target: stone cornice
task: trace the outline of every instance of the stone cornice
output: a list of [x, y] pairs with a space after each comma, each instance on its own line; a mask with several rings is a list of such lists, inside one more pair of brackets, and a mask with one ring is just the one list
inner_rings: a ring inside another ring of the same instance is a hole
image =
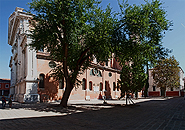
[[23, 8], [16, 7], [15, 12], [13, 12], [9, 18], [8, 35], [8, 44], [12, 46], [15, 38], [15, 34], [17, 33], [17, 30], [19, 26], [18, 26], [21, 18], [22, 19], [29, 19], [33, 18], [33, 15], [26, 13], [28, 12], [23, 12]]
[[49, 53], [44, 52], [40, 52], [38, 51], [36, 55], [37, 59], [43, 59], [48, 60], [52, 60], [52, 58], [51, 58]]
[[121, 71], [121, 70], [110, 68], [112, 67], [108, 67], [97, 64], [93, 63], [92, 62], [90, 67], [92, 67], [99, 68], [99, 69], [108, 71], [120, 73]]

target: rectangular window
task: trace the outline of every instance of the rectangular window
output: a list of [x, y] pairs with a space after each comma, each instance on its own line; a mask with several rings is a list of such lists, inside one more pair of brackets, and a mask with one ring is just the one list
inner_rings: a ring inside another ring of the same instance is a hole
[[156, 86], [153, 86], [153, 91], [156, 91]]
[[104, 90], [103, 89], [103, 83], [100, 83], [100, 91]]
[[173, 91], [173, 87], [172, 86], [171, 91]]
[[9, 88], [9, 84], [7, 84], [6, 83], [5, 88]]
[[107, 91], [108, 83], [109, 82], [105, 81], [105, 91]]
[[89, 90], [92, 90], [92, 82], [90, 80], [89, 85]]
[[44, 82], [45, 76], [44, 74], [40, 74], [39, 77], [40, 78], [39, 81], [39, 88], [44, 88], [44, 84], [45, 80]]
[[1, 85], [0, 83], [0, 87], [1, 89]]
[[87, 79], [83, 78], [82, 83], [82, 90], [86, 90], [86, 80]]

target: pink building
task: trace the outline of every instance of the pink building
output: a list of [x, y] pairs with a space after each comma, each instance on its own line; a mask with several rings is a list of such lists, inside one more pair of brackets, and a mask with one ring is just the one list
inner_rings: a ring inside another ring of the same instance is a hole
[[[117, 84], [117, 80], [119, 79], [119, 75], [120, 71], [118, 67], [119, 65], [114, 59], [110, 60], [106, 63], [103, 65], [96, 62], [96, 58], [87, 70], [86, 68], [85, 72], [81, 75], [79, 75], [78, 80], [82, 81], [82, 84], [74, 88], [69, 99], [70, 100], [81, 100], [102, 99], [102, 95], [106, 97], [106, 99], [112, 99], [116, 98], [117, 99], [120, 95], [120, 93], [119, 88]], [[40, 96], [40, 100], [44, 100], [61, 99], [64, 91], [65, 91], [65, 84], [64, 80], [59, 81], [55, 81], [53, 78], [49, 77], [52, 67], [56, 65], [55, 61], [47, 60], [48, 55], [44, 52], [38, 52], [36, 53], [37, 57], [37, 69], [39, 82], [38, 87], [38, 92]]]

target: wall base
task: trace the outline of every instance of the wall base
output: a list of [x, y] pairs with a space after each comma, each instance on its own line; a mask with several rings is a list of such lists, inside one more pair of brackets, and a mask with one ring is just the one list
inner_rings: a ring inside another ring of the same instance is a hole
[[32, 103], [39, 102], [40, 101], [40, 97], [39, 94], [24, 94], [24, 98], [23, 102], [28, 103]]

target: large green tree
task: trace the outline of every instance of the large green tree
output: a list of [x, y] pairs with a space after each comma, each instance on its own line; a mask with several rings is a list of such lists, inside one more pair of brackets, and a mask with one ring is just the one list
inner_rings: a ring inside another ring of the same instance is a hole
[[54, 75], [60, 78], [64, 77], [66, 83], [66, 87], [61, 102], [61, 106], [66, 107], [68, 99], [72, 90], [75, 86], [77, 82], [77, 76], [82, 72], [88, 67], [89, 67], [93, 58], [97, 58], [98, 61], [104, 61], [111, 57], [111, 37], [114, 32], [114, 26], [117, 20], [113, 18], [113, 15], [109, 6], [104, 10], [99, 7], [100, 2], [97, 0], [32, 0], [32, 3], [29, 3], [31, 12], [32, 10], [35, 14], [32, 21], [33, 30], [32, 30], [30, 35], [33, 40], [31, 46], [38, 50], [45, 48], [49, 52], [52, 59], [61, 63], [61, 64], [56, 67], [54, 71]]
[[144, 65], [140, 63], [138, 57], [136, 59], [136, 57], [131, 61], [133, 62], [129, 62], [123, 65], [122, 66], [122, 70], [120, 76], [120, 80], [118, 80], [118, 82], [120, 86], [121, 93], [121, 97], [125, 96], [126, 93], [126, 106], [127, 104], [128, 95], [135, 93], [136, 93], [142, 89], [143, 87], [144, 85], [145, 87], [147, 77], [144, 69]]
[[173, 57], [158, 60], [157, 64], [153, 69], [152, 76], [153, 74], [154, 83], [155, 85], [165, 91], [167, 87], [168, 88], [174, 88], [174, 87], [176, 88], [180, 86], [180, 82], [179, 71], [180, 73], [179, 64], [177, 60], [176, 60], [174, 56], [171, 56]]
[[[125, 2], [119, 4], [121, 9], [119, 27], [115, 32], [113, 39], [114, 40], [113, 45], [115, 46], [114, 51], [116, 54], [117, 58], [123, 66], [128, 62], [133, 61], [138, 62], [141, 64], [146, 66], [147, 69], [149, 65], [150, 66], [155, 65], [156, 61], [160, 58], [165, 56], [168, 54], [169, 50], [164, 48], [162, 45], [162, 39], [164, 36], [165, 31], [169, 30], [170, 25], [171, 27], [171, 23], [170, 21], [166, 19], [166, 13], [163, 7], [162, 8], [162, 3], [158, 0], [152, 0], [151, 2], [145, 1], [145, 4], [137, 5], [130, 5]], [[148, 88], [148, 80], [144, 80], [146, 81], [145, 90], [149, 89]], [[143, 69], [143, 67], [139, 67], [140, 65], [138, 64], [138, 68]], [[144, 72], [141, 69], [140, 72]], [[139, 57], [139, 60], [135, 60], [138, 59]], [[124, 74], [127, 75], [127, 73]]]

